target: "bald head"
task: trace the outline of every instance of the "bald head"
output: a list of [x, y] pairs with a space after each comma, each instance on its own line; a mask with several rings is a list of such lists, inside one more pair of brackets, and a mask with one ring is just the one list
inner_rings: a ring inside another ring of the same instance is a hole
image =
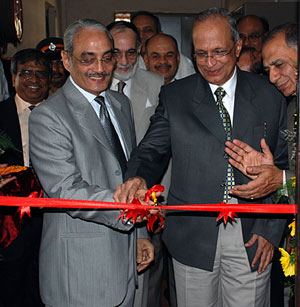
[[174, 78], [176, 74], [178, 68], [180, 57], [178, 50], [177, 42], [174, 37], [166, 34], [158, 34], [147, 40], [145, 47], [146, 49], [146, 53], [144, 57], [147, 69], [151, 71], [159, 74], [163, 76], [165, 80], [165, 84], [171, 82]]

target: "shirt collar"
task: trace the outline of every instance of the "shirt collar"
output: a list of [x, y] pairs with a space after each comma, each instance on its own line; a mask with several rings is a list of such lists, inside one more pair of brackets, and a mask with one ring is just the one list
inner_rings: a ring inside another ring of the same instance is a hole
[[[234, 72], [231, 78], [222, 85], [221, 86], [224, 89], [228, 98], [232, 99], [234, 98], [237, 81], [237, 70], [235, 66], [234, 71]], [[216, 89], [220, 86], [213, 84], [209, 83], [209, 85], [213, 94], [214, 98], [216, 99], [215, 95], [214, 94]]]
[[17, 94], [15, 96], [15, 101], [17, 109], [18, 114], [19, 114], [29, 107], [33, 105], [36, 106], [40, 104], [41, 103], [33, 104], [24, 100]]
[[[97, 96], [91, 93], [90, 93], [78, 86], [71, 76], [70, 75], [70, 79], [72, 83], [84, 96], [89, 102], [93, 101]], [[98, 96], [104, 96], [102, 97], [106, 98], [105, 91], [104, 91]]]

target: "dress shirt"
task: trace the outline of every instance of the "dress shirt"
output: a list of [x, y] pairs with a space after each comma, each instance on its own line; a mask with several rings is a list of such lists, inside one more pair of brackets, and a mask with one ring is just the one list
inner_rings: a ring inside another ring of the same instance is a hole
[[[100, 96], [104, 97], [104, 100], [108, 111], [110, 116], [110, 118], [119, 138], [122, 147], [126, 158], [127, 161], [129, 157], [129, 154], [126, 149], [125, 142], [118, 123], [117, 118], [116, 118], [112, 108], [108, 99], [106, 98], [105, 91], [103, 91]], [[77, 85], [70, 75], [70, 79], [74, 86], [81, 92], [91, 105], [100, 121], [100, 104], [94, 100], [97, 96], [86, 91]]]
[[[32, 104], [23, 100], [17, 93], [15, 96], [15, 102], [16, 104], [19, 121], [21, 133], [22, 147], [24, 163], [25, 166], [29, 166], [29, 140], [28, 125], [28, 121], [31, 110], [28, 108], [33, 105]], [[35, 104], [36, 107], [39, 104]]]
[[224, 84], [220, 86], [213, 84], [209, 83], [214, 99], [217, 101], [217, 98], [215, 94], [214, 94], [217, 88], [221, 87], [225, 90], [226, 94], [223, 99], [222, 101], [230, 116], [232, 128], [233, 126], [234, 107], [235, 99], [235, 93], [237, 81], [236, 67], [235, 66], [234, 72], [231, 78]]
[[[131, 78], [125, 81], [122, 81], [126, 84], [123, 90], [123, 93], [130, 99], [132, 98], [130, 97], [131, 89], [132, 79]], [[113, 77], [112, 82], [110, 89], [117, 91], [118, 91], [118, 83], [121, 81], [115, 78], [114, 79]]]

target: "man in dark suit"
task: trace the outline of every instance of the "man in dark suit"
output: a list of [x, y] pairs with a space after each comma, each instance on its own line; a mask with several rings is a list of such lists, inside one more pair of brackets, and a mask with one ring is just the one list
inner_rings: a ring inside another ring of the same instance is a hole
[[[230, 166], [224, 150], [226, 139], [239, 138], [259, 149], [261, 138], [266, 138], [274, 155], [275, 162], [279, 168], [287, 168], [287, 145], [279, 131], [286, 128], [286, 108], [285, 101], [281, 94], [262, 77], [239, 70], [236, 66], [236, 61], [242, 46], [234, 19], [227, 10], [213, 8], [200, 13], [194, 24], [193, 35], [196, 62], [200, 73], [164, 86], [161, 91], [159, 105], [151, 120], [150, 127], [137, 149], [133, 151], [128, 167], [127, 177], [136, 176], [144, 177], [149, 186], [155, 183], [166, 166], [166, 158], [172, 153], [172, 172], [168, 203], [175, 204], [219, 203], [223, 201], [230, 203], [250, 203], [255, 200], [231, 197], [229, 193], [235, 184], [245, 184], [249, 182], [249, 178]], [[178, 306], [239, 306], [268, 306], [269, 279], [274, 246], [278, 245], [286, 221], [269, 216], [240, 215], [236, 222], [224, 224], [215, 222], [217, 215], [212, 213], [168, 212], [163, 237], [173, 259]], [[135, 177], [130, 179], [116, 190], [115, 198], [124, 201], [131, 199], [136, 190], [144, 184], [142, 180]], [[272, 202], [270, 195], [255, 201], [266, 203]]]
[[[12, 83], [17, 94], [0, 103], [0, 110], [1, 116], [0, 127], [0, 131], [4, 131], [14, 144], [19, 151], [12, 150], [8, 149], [3, 155], [0, 155], [0, 163], [7, 163], [10, 165], [22, 165], [29, 166], [30, 162], [29, 155], [28, 119], [32, 109], [39, 104], [47, 97], [49, 88], [49, 79], [51, 71], [49, 60], [43, 53], [35, 49], [25, 49], [17, 52], [13, 57], [11, 65], [12, 79]], [[20, 230], [20, 233], [12, 243], [6, 247], [0, 246], [0, 253], [3, 258], [0, 262], [0, 300], [8, 307], [21, 307], [26, 306], [30, 307], [39, 306], [43, 306], [40, 298], [38, 280], [38, 252], [41, 233], [42, 219], [38, 210], [32, 212], [33, 218], [25, 218]], [[12, 208], [1, 208], [2, 236], [6, 225], [5, 221], [8, 216], [15, 216], [16, 210]]]
[[[105, 201], [113, 201], [113, 194], [116, 186], [122, 182], [126, 166], [126, 160], [135, 144], [135, 135], [129, 99], [117, 92], [108, 89], [115, 64], [113, 39], [107, 29], [98, 20], [84, 19], [73, 22], [65, 31], [64, 40], [65, 49], [62, 53], [64, 67], [70, 72], [70, 76], [62, 88], [32, 112], [29, 123], [31, 160], [42, 185], [46, 197], [53, 198], [81, 199]], [[42, 299], [46, 306], [56, 307], [87, 306], [91, 307], [108, 306], [132, 307], [136, 282], [136, 272], [146, 268], [154, 258], [154, 251], [145, 227], [136, 231], [134, 225], [118, 219], [120, 210], [53, 210], [45, 210], [40, 252], [40, 282]]]

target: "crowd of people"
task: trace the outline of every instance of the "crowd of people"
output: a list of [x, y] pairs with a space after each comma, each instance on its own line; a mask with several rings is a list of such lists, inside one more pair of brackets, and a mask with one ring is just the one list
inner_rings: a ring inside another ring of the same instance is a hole
[[[298, 36], [296, 24], [283, 24], [270, 30], [267, 20], [259, 16], [249, 15], [236, 20], [227, 9], [211, 8], [200, 13], [195, 20], [192, 32], [194, 50], [193, 61], [181, 53], [175, 38], [162, 30], [159, 18], [148, 11], [133, 12], [130, 21], [115, 21], [106, 26], [94, 19], [80, 19], [67, 27], [63, 38], [51, 37], [42, 40], [35, 47], [17, 51], [11, 59], [11, 80], [14, 92], [9, 92], [2, 65], [0, 65], [0, 131], [9, 137], [17, 149], [9, 149], [0, 155], [0, 163], [33, 167], [42, 186], [46, 198], [125, 202], [130, 203], [136, 196], [143, 205], [146, 189], [160, 183], [166, 188], [160, 197], [161, 202], [174, 205], [227, 203], [232, 204], [274, 203], [277, 189], [296, 173], [292, 161], [293, 147], [284, 136], [283, 131], [296, 131], [298, 64]], [[118, 219], [120, 210], [97, 210], [46, 208], [32, 210], [32, 217], [24, 219], [19, 235], [9, 246], [0, 246], [0, 307], [113, 307], [162, 307], [162, 281], [167, 280], [170, 307], [253, 307], [284, 306], [282, 277], [277, 248], [285, 243], [286, 216], [242, 214], [232, 222], [216, 221], [216, 213], [173, 211], [159, 212], [165, 218], [165, 228], [149, 233], [141, 216], [135, 222]], [[17, 214], [15, 209], [5, 207], [0, 210], [1, 231], [7, 231], [5, 217]], [[11, 182], [11, 178], [1, 180], [0, 187]], [[158, 212], [154, 206], [149, 215]]]

